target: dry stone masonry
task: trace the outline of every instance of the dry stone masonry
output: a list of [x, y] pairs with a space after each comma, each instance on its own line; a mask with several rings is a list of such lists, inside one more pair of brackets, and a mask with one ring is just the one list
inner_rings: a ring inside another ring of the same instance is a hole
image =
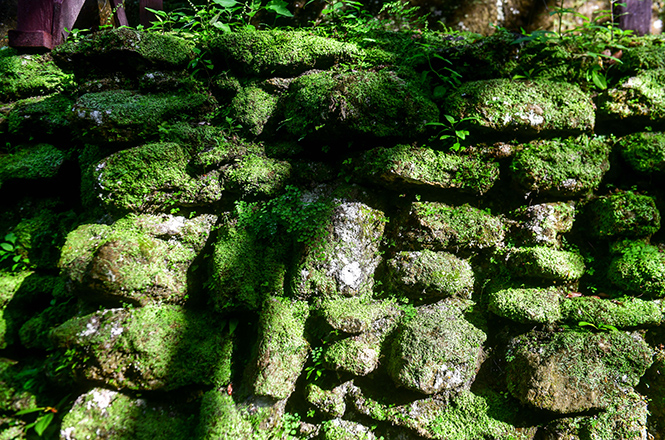
[[[665, 205], [665, 40], [658, 37], [517, 40], [518, 36], [500, 30], [490, 37], [422, 31], [338, 33], [318, 29], [222, 32], [202, 46], [177, 36], [122, 28], [83, 36], [41, 56], [0, 48], [0, 439], [30, 439], [44, 428], [43, 437], [64, 440], [438, 439], [443, 440], [663, 440], [665, 429], [665, 333], [662, 329], [665, 292], [665, 234], [660, 227]], [[214, 67], [193, 72], [187, 66], [203, 57]], [[594, 55], [622, 48], [621, 63]], [[603, 73], [607, 89], [592, 81], [591, 71]]]

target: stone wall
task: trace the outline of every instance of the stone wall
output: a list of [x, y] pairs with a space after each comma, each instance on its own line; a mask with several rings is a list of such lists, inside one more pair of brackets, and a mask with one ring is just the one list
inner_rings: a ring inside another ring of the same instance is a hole
[[660, 439], [665, 429], [663, 307], [665, 292], [665, 250], [660, 215], [664, 208], [665, 110], [663, 40], [655, 37], [615, 40], [603, 37], [519, 40], [504, 31], [485, 38], [461, 34], [367, 31], [343, 35], [312, 30], [240, 32], [216, 35], [204, 47], [174, 36], [123, 29], [98, 33], [66, 44], [47, 55], [23, 55], [0, 49], [0, 294], [0, 438], [30, 438], [35, 432], [60, 439], [266, 439], [270, 438], [383, 439]]

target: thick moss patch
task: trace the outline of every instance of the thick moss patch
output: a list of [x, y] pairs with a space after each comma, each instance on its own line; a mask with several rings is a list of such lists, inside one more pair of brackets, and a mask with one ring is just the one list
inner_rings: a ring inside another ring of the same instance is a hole
[[71, 81], [71, 76], [64, 73], [54, 64], [49, 55], [18, 55], [15, 50], [5, 46], [0, 49], [0, 103], [34, 96], [45, 95], [60, 91]]
[[55, 136], [60, 137], [65, 136], [69, 137], [68, 131], [70, 123], [73, 102], [70, 97], [63, 95], [57, 94], [45, 97], [31, 98], [16, 103], [8, 117], [8, 130], [10, 134], [17, 135], [28, 132], [32, 132], [33, 136], [38, 139], [43, 139], [49, 136]]
[[498, 291], [491, 294], [488, 307], [490, 311], [500, 316], [522, 324], [539, 324], [552, 323], [561, 319], [561, 309], [560, 304], [563, 297], [562, 293], [555, 288], [545, 289], [537, 289], [507, 289]]
[[621, 329], [659, 325], [663, 317], [660, 304], [636, 298], [622, 298], [613, 300], [590, 297], [579, 297], [567, 299], [561, 303], [561, 313], [564, 320], [571, 323], [588, 322], [598, 327], [609, 326]]
[[0, 155], [0, 188], [4, 182], [13, 179], [45, 179], [55, 177], [66, 158], [66, 154], [53, 146], [48, 144], [38, 144], [30, 146], [24, 146], [18, 149], [15, 153], [7, 155]]
[[642, 132], [629, 135], [621, 139], [620, 143], [621, 153], [623, 157], [630, 165], [635, 170], [642, 173], [652, 173], [654, 172], [665, 173], [665, 133]]
[[526, 277], [532, 277], [551, 280], [570, 281], [577, 280], [584, 274], [585, 270], [584, 260], [582, 256], [573, 252], [556, 250], [548, 247], [538, 246], [534, 247], [517, 248], [509, 252], [508, 261], [508, 266], [516, 275]]
[[621, 119], [632, 118], [645, 119], [651, 121], [662, 121], [665, 117], [665, 91], [662, 86], [665, 81], [665, 69], [641, 70], [636, 76], [628, 78], [617, 87], [608, 90], [602, 97], [599, 109], [599, 115], [606, 118], [617, 118]]
[[611, 237], [643, 237], [653, 235], [660, 227], [660, 214], [653, 197], [627, 192], [622, 192], [616, 194], [600, 197], [588, 205], [586, 209], [590, 214], [591, 229], [593, 234], [602, 238]]
[[657, 298], [665, 297], [665, 253], [661, 248], [645, 244], [641, 242], [634, 242], [626, 245], [622, 250], [619, 256], [615, 257], [610, 265], [608, 272], [609, 279], [616, 285], [631, 294], [644, 295]]

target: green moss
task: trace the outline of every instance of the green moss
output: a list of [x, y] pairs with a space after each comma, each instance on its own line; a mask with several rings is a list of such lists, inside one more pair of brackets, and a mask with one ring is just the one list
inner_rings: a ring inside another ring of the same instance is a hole
[[618, 256], [613, 259], [608, 270], [608, 279], [616, 285], [632, 294], [645, 295], [658, 298], [665, 297], [665, 253], [660, 248], [639, 242], [632, 242], [625, 245]]
[[58, 172], [66, 157], [65, 153], [51, 145], [47, 144], [36, 144], [38, 145], [22, 146], [15, 153], [7, 155], [0, 155], [0, 188], [4, 182], [12, 179], [45, 179], [54, 177]]
[[71, 82], [71, 76], [64, 73], [53, 63], [49, 55], [17, 55], [16, 50], [3, 46], [0, 50], [0, 103], [25, 98], [32, 96], [44, 95], [60, 91]]
[[94, 189], [94, 193], [105, 208], [118, 213], [137, 212], [157, 212], [183, 206], [194, 206], [213, 203], [221, 198], [221, 184], [217, 173], [205, 174], [195, 178], [186, 171], [190, 158], [184, 146], [172, 143], [153, 143], [118, 152], [93, 165], [86, 178], [92, 180], [87, 184]]
[[259, 323], [259, 344], [255, 367], [256, 371], [253, 382], [253, 389], [256, 394], [281, 399], [287, 399], [295, 389], [295, 384], [304, 366], [309, 350], [309, 344], [304, 337], [305, 323], [309, 315], [309, 308], [307, 302], [276, 298], [270, 298], [264, 304]]
[[355, 45], [313, 35], [309, 32], [301, 31], [268, 30], [270, 31], [244, 31], [223, 33], [211, 41], [210, 46], [212, 53], [225, 59], [231, 69], [244, 73], [257, 76], [281, 76], [292, 77], [311, 69], [326, 69], [337, 63], [350, 61], [357, 57], [360, 51]]
[[390, 285], [395, 292], [408, 295], [417, 299], [423, 296], [434, 297], [440, 297], [457, 296], [470, 299], [474, 286], [474, 272], [468, 262], [448, 253], [424, 250], [420, 252], [400, 252], [392, 259], [387, 261]]
[[585, 270], [584, 260], [582, 256], [573, 252], [556, 250], [548, 247], [540, 246], [535, 247], [517, 248], [510, 252], [508, 260], [508, 266], [518, 276], [542, 278], [550, 280], [571, 281], [577, 280], [584, 274]]
[[146, 390], [172, 390], [186, 385], [197, 384], [212, 385], [216, 387], [226, 386], [231, 381], [233, 341], [230, 332], [224, 330], [225, 321], [206, 313], [190, 312], [178, 306], [159, 305], [132, 309], [114, 309], [97, 312], [83, 317], [71, 319], [53, 330], [52, 337], [58, 347], [73, 350], [73, 359], [78, 357], [84, 361], [71, 365], [73, 373], [80, 379], [98, 381], [119, 389]]
[[231, 396], [227, 393], [216, 390], [210, 390], [205, 393], [202, 400], [199, 421], [196, 431], [196, 440], [216, 440], [224, 438], [233, 439], [248, 439], [252, 438], [252, 427], [250, 423], [242, 417], [241, 413], [237, 408]]
[[438, 120], [438, 110], [428, 98], [420, 84], [415, 80], [400, 77], [394, 72], [387, 70], [381, 70], [377, 72], [365, 72], [361, 71], [341, 73], [325, 72], [313, 73], [299, 77], [292, 82], [288, 92], [284, 98], [284, 128], [290, 133], [300, 138], [333, 139], [352, 139], [352, 135], [370, 135], [378, 137], [403, 137], [416, 135], [422, 132], [426, 123]]
[[635, 298], [625, 298], [614, 300], [600, 299], [592, 297], [579, 297], [564, 300], [561, 305], [561, 313], [564, 320], [574, 324], [581, 321], [589, 322], [597, 326], [605, 325], [623, 329], [648, 326], [658, 326], [662, 320], [662, 312], [659, 304], [652, 301], [647, 301]]
[[342, 331], [348, 333], [355, 334], [367, 331], [373, 322], [389, 313], [391, 302], [374, 302], [362, 297], [343, 298], [326, 298], [319, 307], [319, 311], [323, 317], [333, 329]]
[[285, 188], [286, 183], [290, 176], [291, 172], [291, 163], [269, 158], [255, 154], [249, 154], [238, 160], [224, 175], [224, 184], [227, 189], [245, 196], [275, 196]]
[[8, 133], [15, 135], [19, 135], [29, 132], [33, 132], [32, 136], [38, 137], [56, 135], [62, 136], [65, 130], [69, 128], [71, 112], [73, 102], [71, 98], [60, 94], [45, 97], [31, 98], [16, 103], [8, 117]]
[[660, 214], [656, 205], [654, 198], [629, 192], [621, 192], [596, 199], [587, 207], [590, 217], [591, 232], [595, 235], [603, 238], [610, 237], [641, 237], [653, 235], [660, 227]]
[[385, 338], [385, 335], [374, 336], [368, 333], [355, 336], [349, 337], [333, 343], [325, 348], [323, 355], [324, 361], [328, 368], [337, 371], [349, 373], [355, 376], [365, 376], [375, 370], [379, 365], [379, 361], [381, 348], [381, 344]]
[[444, 153], [427, 148], [420, 148], [408, 145], [400, 145], [393, 148], [376, 148], [365, 154], [359, 166], [356, 170], [374, 182], [390, 187], [399, 189], [406, 188], [414, 189], [423, 188], [453, 188], [481, 195], [489, 191], [499, 177], [499, 168], [497, 163], [471, 156], [464, 156]]
[[623, 158], [628, 162], [633, 169], [642, 173], [665, 173], [665, 133], [659, 133], [643, 132], [641, 133], [635, 133], [622, 138], [619, 144]]
[[609, 145], [599, 138], [590, 138], [586, 136], [575, 138], [557, 139], [549, 141], [539, 141], [525, 145], [523, 149], [516, 154], [511, 165], [511, 169], [514, 177], [521, 186], [530, 191], [560, 196], [578, 195], [598, 187], [604, 175], [610, 169], [609, 156], [611, 149]]
[[449, 96], [444, 105], [445, 110], [457, 120], [472, 118], [469, 123], [474, 129], [486, 132], [492, 131], [504, 133], [579, 132], [593, 131], [595, 120], [594, 105], [589, 96], [581, 91], [578, 86], [572, 84], [546, 81], [513, 81], [505, 79], [492, 80], [464, 83]]
[[412, 204], [411, 210], [407, 218], [400, 227], [399, 233], [407, 245], [416, 249], [442, 250], [464, 248], [481, 249], [494, 246], [502, 241], [504, 237], [504, 228], [501, 219], [469, 205], [451, 206], [436, 202], [417, 202]]
[[258, 87], [254, 86], [249, 86], [242, 89], [236, 94], [231, 103], [231, 111], [237, 121], [251, 134], [255, 136], [259, 136], [277, 108], [278, 97], [265, 91]]
[[548, 289], [507, 289], [492, 293], [490, 296], [488, 309], [499, 316], [500, 316], [522, 324], [539, 324], [552, 323], [561, 319], [562, 314], [560, 305], [562, 298], [562, 293], [555, 288]]
[[372, 432], [370, 428], [358, 423], [337, 418], [323, 423], [320, 436], [321, 440], [376, 440], [376, 436]]
[[331, 417], [342, 417], [346, 410], [345, 396], [343, 386], [337, 387], [331, 390], [325, 390], [314, 384], [308, 384], [306, 388], [306, 400], [318, 410], [325, 415]]
[[605, 94], [601, 96], [599, 108], [599, 115], [608, 118], [616, 119], [635, 118], [641, 118], [653, 121], [659, 121], [665, 118], [665, 91], [662, 86], [665, 81], [665, 69], [641, 70], [636, 76], [628, 78], [621, 83], [618, 87], [607, 90]]

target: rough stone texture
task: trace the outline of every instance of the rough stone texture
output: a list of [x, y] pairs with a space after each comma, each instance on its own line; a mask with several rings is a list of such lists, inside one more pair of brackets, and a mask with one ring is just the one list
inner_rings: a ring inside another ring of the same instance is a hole
[[573, 323], [585, 321], [598, 326], [606, 325], [621, 329], [654, 326], [660, 325], [663, 317], [660, 301], [646, 301], [638, 298], [604, 299], [593, 297], [578, 297], [564, 300], [561, 304], [561, 313], [563, 320]]
[[327, 142], [337, 139], [353, 140], [357, 136], [387, 137], [400, 138], [416, 135], [423, 132], [426, 124], [438, 120], [438, 109], [429, 99], [419, 83], [407, 78], [401, 78], [397, 73], [385, 69], [377, 72], [367, 71], [346, 72], [337, 74], [330, 72], [316, 72], [296, 78], [291, 84], [288, 93], [283, 97], [284, 113], [284, 129], [299, 139], [307, 138]]
[[195, 384], [226, 386], [231, 378], [231, 358], [233, 347], [233, 337], [222, 328], [224, 321], [207, 314], [188, 311], [178, 306], [159, 305], [133, 309], [108, 309], [70, 320], [53, 330], [52, 337], [58, 348], [72, 350], [64, 355], [64, 365], [71, 370], [77, 380], [91, 380], [118, 389], [143, 390], [172, 390], [183, 386]]
[[596, 139], [582, 136], [577, 138], [567, 138], [559, 140], [538, 141], [525, 145], [523, 149], [515, 155], [511, 167], [515, 181], [527, 191], [556, 196], [573, 196], [588, 192], [598, 187], [604, 175], [610, 168], [609, 155], [611, 150], [610, 146], [601, 139]]
[[448, 96], [444, 106], [447, 112], [457, 120], [469, 118], [468, 124], [474, 128], [486, 132], [490, 131], [509, 134], [522, 133], [528, 134], [545, 133], [570, 133], [591, 131], [594, 127], [595, 121], [594, 105], [589, 96], [576, 85], [545, 81], [512, 81], [508, 79], [492, 79], [490, 80], [464, 83]]
[[575, 217], [575, 207], [573, 202], [557, 202], [549, 203], [537, 204], [518, 209], [514, 214], [519, 223], [519, 227], [516, 235], [521, 238], [525, 245], [529, 246], [542, 245], [546, 245], [555, 247], [560, 245], [561, 241], [561, 234], [571, 231]]
[[94, 388], [76, 399], [71, 410], [64, 416], [60, 430], [60, 440], [85, 440], [93, 438], [103, 440], [165, 440], [169, 439], [178, 440], [185, 440], [191, 438], [191, 433], [195, 426], [190, 416], [192, 409], [187, 406], [154, 401], [146, 398], [137, 398], [114, 391], [102, 388]]
[[358, 423], [337, 418], [330, 421], [324, 425], [320, 438], [323, 440], [340, 440], [344, 439], [353, 440], [376, 440], [377, 438], [372, 432], [370, 427]]
[[373, 274], [380, 261], [379, 246], [385, 226], [385, 216], [382, 212], [361, 202], [349, 200], [337, 200], [329, 219], [330, 225], [318, 243], [314, 243], [297, 270], [293, 284], [296, 292], [303, 297], [309, 297], [313, 295], [334, 295], [357, 296], [371, 291], [374, 283]]
[[276, 399], [285, 399], [290, 396], [307, 359], [309, 344], [304, 337], [305, 323], [310, 313], [306, 302], [276, 298], [272, 298], [265, 302], [259, 323], [259, 338], [258, 351], [254, 365], [249, 367], [255, 369], [254, 378], [252, 382], [254, 391], [257, 395], [272, 397]]
[[574, 252], [565, 251], [561, 251], [542, 246], [518, 248], [509, 251], [507, 259], [507, 265], [516, 275], [524, 277], [532, 277], [559, 281], [573, 281], [578, 279], [584, 274], [585, 270], [584, 260], [582, 256]]
[[665, 133], [659, 132], [655, 133], [651, 132], [642, 132], [626, 136], [620, 140], [619, 144], [622, 157], [628, 162], [633, 169], [641, 173], [647, 174], [652, 173], [665, 173]]
[[563, 293], [555, 288], [545, 289], [540, 289], [532, 288], [530, 289], [506, 289], [491, 293], [488, 306], [489, 310], [499, 316], [524, 324], [540, 324], [553, 323], [561, 319], [562, 314], [560, 304], [563, 297]]
[[284, 189], [285, 185], [291, 174], [291, 163], [269, 158], [254, 154], [249, 154], [238, 160], [230, 167], [224, 171], [223, 178], [225, 189], [239, 194], [243, 197], [252, 196], [274, 196]]
[[7, 119], [8, 128], [8, 132], [14, 135], [20, 135], [27, 132], [33, 133], [33, 138], [38, 139], [43, 139], [52, 141], [53, 137], [66, 139], [70, 137], [69, 131], [70, 127], [71, 111], [73, 103], [72, 98], [62, 95], [56, 94], [51, 96], [30, 98], [17, 102], [13, 107]]
[[403, 246], [412, 248], [416, 250], [427, 249], [436, 251], [458, 249], [481, 249], [491, 247], [501, 242], [504, 237], [504, 228], [501, 219], [468, 205], [456, 206], [451, 206], [436, 202], [417, 202], [412, 204], [408, 217], [401, 222], [398, 232], [398, 238]]
[[[645, 394], [650, 400], [648, 409], [652, 417], [650, 421], [652, 426], [652, 431], [660, 436], [665, 428], [665, 393], [662, 391], [665, 390], [665, 351], [662, 346], [656, 349], [653, 358], [653, 363], [646, 373], [642, 381], [646, 388]], [[658, 436], [654, 437], [659, 440], [661, 439]]]
[[31, 96], [45, 95], [60, 91], [71, 80], [71, 76], [64, 73], [55, 65], [49, 55], [42, 55], [30, 54], [18, 55], [15, 49], [5, 47], [0, 53], [0, 102], [7, 102], [13, 100], [27, 98]]
[[368, 151], [363, 157], [356, 171], [372, 182], [395, 190], [458, 189], [463, 191], [481, 195], [490, 190], [499, 177], [499, 167], [497, 163], [472, 156], [449, 154], [427, 148], [421, 148], [408, 145], [400, 145], [393, 148], [378, 148]]
[[346, 406], [345, 399], [348, 388], [352, 382], [345, 382], [345, 383], [329, 390], [325, 390], [314, 384], [309, 384], [306, 388], [306, 400], [319, 411], [327, 417], [338, 418], [342, 417], [346, 410]]
[[541, 409], [560, 414], [568, 414], [586, 411], [607, 409], [616, 397], [637, 384], [640, 378], [651, 364], [651, 351], [640, 335], [636, 333], [631, 334], [618, 331], [607, 333], [583, 333], [568, 331], [557, 333], [545, 333], [533, 331], [511, 340], [508, 351], [508, 387], [511, 393], [523, 403]]
[[645, 295], [658, 298], [665, 297], [665, 253], [660, 247], [646, 245], [642, 242], [629, 242], [612, 261], [608, 270], [608, 279], [616, 285], [632, 294]]
[[17, 150], [14, 154], [4, 156], [0, 156], [0, 189], [4, 182], [13, 179], [29, 180], [44, 179], [55, 177], [66, 158], [66, 154], [53, 146], [48, 144], [40, 144], [29, 146], [23, 146]]
[[474, 272], [469, 263], [449, 253], [424, 250], [417, 252], [400, 252], [393, 258], [386, 262], [389, 275], [390, 285], [395, 291], [417, 299], [422, 297], [435, 298], [455, 296], [463, 298], [470, 298], [474, 285]]
[[600, 117], [616, 119], [640, 119], [655, 122], [661, 122], [665, 117], [665, 92], [661, 86], [665, 78], [665, 69], [642, 70], [636, 75], [625, 80], [617, 87], [608, 89], [602, 96], [600, 101], [599, 112]]
[[205, 244], [217, 216], [207, 214], [189, 219], [179, 216], [142, 214], [137, 216], [131, 215], [118, 221], [111, 226], [94, 224], [82, 225], [68, 235], [63, 249], [59, 266], [78, 295], [87, 301], [120, 302], [142, 305], [157, 302], [181, 304], [186, 301], [188, 293], [188, 272], [194, 260]]
[[418, 307], [416, 315], [402, 323], [397, 331], [397, 336], [392, 345], [392, 349], [388, 356], [388, 372], [398, 386], [402, 386], [425, 394], [444, 393], [463, 390], [468, 390], [482, 359], [483, 351], [482, 345], [486, 338], [485, 333], [466, 320], [463, 311], [472, 303], [459, 301], [445, 300], [429, 306]]
[[336, 330], [351, 334], [357, 334], [365, 332], [369, 330], [375, 321], [387, 315], [395, 313], [394, 305], [390, 302], [384, 302], [372, 301], [362, 297], [339, 298], [326, 298], [318, 308], [319, 312], [330, 326]]
[[649, 236], [660, 229], [660, 214], [653, 197], [633, 193], [629, 191], [600, 197], [592, 202], [586, 208], [590, 216], [590, 221], [593, 226], [592, 233], [602, 238], [619, 237], [640, 237]]

